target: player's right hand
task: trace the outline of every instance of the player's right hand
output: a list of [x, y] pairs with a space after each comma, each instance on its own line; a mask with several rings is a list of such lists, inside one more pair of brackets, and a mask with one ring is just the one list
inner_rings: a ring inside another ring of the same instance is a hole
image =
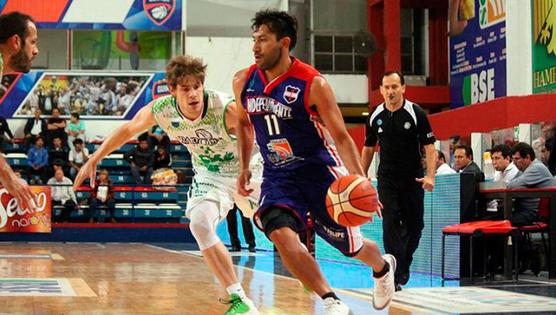
[[250, 180], [252, 175], [250, 170], [245, 170], [241, 171], [237, 179], [236, 184], [237, 193], [243, 196], [249, 196], [252, 191], [253, 193], [253, 189], [249, 189], [246, 187], [250, 184]]
[[93, 159], [89, 159], [81, 168], [78, 173], [75, 179], [73, 187], [75, 191], [88, 177], [90, 180], [90, 187], [94, 187], [95, 186], [96, 174], [96, 169], [97, 163]]
[[6, 180], [2, 182], [3, 185], [6, 189], [17, 201], [21, 209], [25, 209], [36, 210], [35, 194], [32, 192], [30, 187], [26, 183], [22, 182], [19, 178], [14, 175], [11, 180]]

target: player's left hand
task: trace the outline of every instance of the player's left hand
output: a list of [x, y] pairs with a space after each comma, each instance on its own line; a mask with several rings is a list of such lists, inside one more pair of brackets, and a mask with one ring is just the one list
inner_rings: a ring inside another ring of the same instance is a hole
[[422, 186], [424, 190], [426, 190], [430, 192], [434, 189], [434, 178], [433, 178], [426, 176], [422, 178], [416, 178], [416, 181], [422, 183]]

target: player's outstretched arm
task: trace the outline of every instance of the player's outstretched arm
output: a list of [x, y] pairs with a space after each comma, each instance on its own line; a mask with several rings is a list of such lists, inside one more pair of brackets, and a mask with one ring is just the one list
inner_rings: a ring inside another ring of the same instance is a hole
[[247, 69], [243, 69], [236, 73], [233, 80], [233, 87], [236, 104], [236, 133], [240, 163], [240, 173], [237, 182], [237, 190], [240, 195], [247, 196], [252, 192], [252, 189], [247, 189], [247, 186], [251, 178], [251, 173], [249, 169], [250, 161], [253, 150], [254, 137], [252, 125], [246, 112], [241, 104], [241, 92], [245, 83], [247, 74]]
[[0, 156], [0, 182], [9, 193], [16, 198], [19, 206], [23, 209], [27, 208], [35, 211], [36, 206], [35, 201], [35, 197], [29, 186], [18, 178], [9, 165], [4, 157]]
[[153, 102], [144, 107], [137, 113], [133, 119], [117, 128], [89, 158], [77, 174], [74, 184], [74, 190], [78, 187], [88, 178], [90, 178], [90, 184], [93, 188], [96, 177], [96, 165], [108, 154], [120, 147], [137, 134], [146, 130], [156, 124], [156, 123], [151, 112]]
[[315, 104], [318, 112], [336, 145], [342, 160], [351, 174], [358, 175], [366, 177], [361, 166], [360, 157], [355, 144], [353, 140], [347, 131], [342, 116], [341, 112], [337, 104], [336, 99], [331, 87], [325, 79], [321, 77], [315, 77], [311, 85], [309, 97], [309, 104]]

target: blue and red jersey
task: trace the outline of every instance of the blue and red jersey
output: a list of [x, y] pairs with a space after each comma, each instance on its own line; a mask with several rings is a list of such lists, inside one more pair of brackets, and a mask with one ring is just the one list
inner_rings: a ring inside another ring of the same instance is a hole
[[339, 155], [329, 134], [320, 119], [313, 104], [309, 104], [308, 100], [310, 87], [314, 78], [321, 75], [317, 70], [291, 56], [292, 63], [289, 70], [268, 83], [264, 71], [253, 65], [248, 69], [247, 79], [242, 91], [241, 98], [242, 104], [249, 116], [255, 130], [256, 140], [265, 162], [265, 170], [294, 170], [305, 165], [314, 165], [337, 166], [342, 165]]

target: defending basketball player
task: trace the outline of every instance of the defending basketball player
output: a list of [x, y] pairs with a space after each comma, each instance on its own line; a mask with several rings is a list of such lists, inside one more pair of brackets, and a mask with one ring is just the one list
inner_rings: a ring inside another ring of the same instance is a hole
[[[30, 16], [16, 12], [14, 12], [0, 16], [0, 82], [4, 73], [11, 73], [30, 72], [32, 61], [39, 53], [37, 45], [38, 37], [37, 29], [33, 20]], [[34, 195], [27, 184], [19, 180], [5, 159], [0, 156], [0, 181], [7, 191], [16, 198], [20, 207], [25, 208], [35, 209]]]
[[232, 98], [222, 93], [204, 89], [204, 83], [206, 67], [200, 59], [187, 56], [178, 56], [171, 60], [166, 69], [166, 76], [171, 95], [154, 100], [138, 112], [134, 118], [114, 131], [81, 169], [75, 180], [74, 187], [79, 187], [86, 178], [90, 178], [93, 185], [95, 179], [96, 165], [108, 154], [121, 146], [138, 134], [157, 124], [173, 138], [185, 145], [190, 153], [195, 174], [189, 193], [187, 204], [186, 215], [190, 220], [190, 229], [202, 252], [205, 261], [230, 296], [230, 306], [225, 315], [244, 314], [259, 314], [253, 302], [247, 297], [236, 276], [229, 253], [216, 234], [216, 225], [226, 218], [227, 213], [234, 205], [235, 180], [239, 169], [239, 162], [236, 143], [229, 134], [236, 128], [236, 106]]
[[316, 233], [347, 256], [356, 258], [372, 268], [375, 280], [373, 304], [376, 309], [382, 309], [388, 305], [394, 293], [394, 271], [397, 265], [392, 255], [382, 256], [376, 243], [363, 238], [358, 227], [346, 228], [336, 223], [326, 214], [325, 197], [330, 184], [337, 178], [348, 173], [364, 176], [355, 144], [347, 132], [342, 117], [331, 88], [324, 78], [312, 67], [289, 55], [290, 50], [295, 47], [297, 26], [296, 19], [285, 12], [269, 10], [258, 12], [253, 20], [253, 48], [255, 64], [238, 72], [233, 81], [234, 92], [238, 106], [238, 128], [237, 132], [241, 166], [241, 171], [237, 183], [238, 192], [246, 196], [251, 191], [246, 188], [251, 176], [249, 164], [253, 140], [253, 130], [264, 161], [264, 172], [259, 209], [255, 216], [255, 221], [277, 248], [284, 264], [303, 284], [321, 297], [325, 306], [325, 314], [350, 314], [349, 308], [339, 300], [322, 274], [315, 260], [300, 242], [297, 233], [305, 228], [307, 214], [310, 210]]

